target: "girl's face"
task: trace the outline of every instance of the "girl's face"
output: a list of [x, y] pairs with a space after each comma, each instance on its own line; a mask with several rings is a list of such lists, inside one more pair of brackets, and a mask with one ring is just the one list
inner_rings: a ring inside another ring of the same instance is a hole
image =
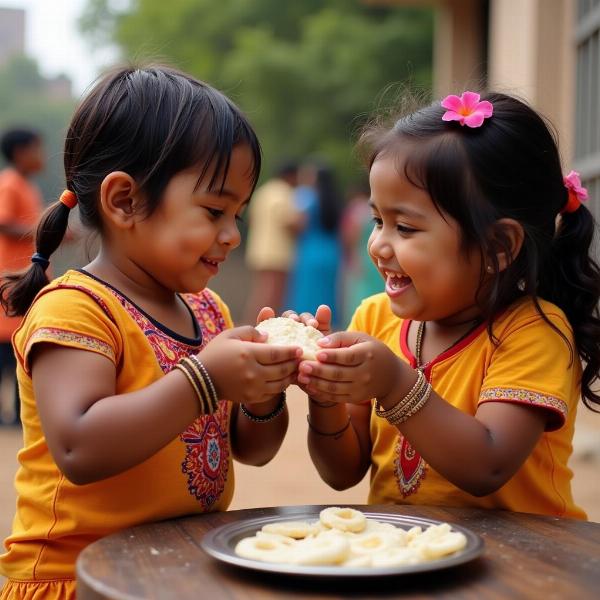
[[209, 279], [218, 273], [219, 267], [231, 251], [239, 245], [241, 240], [238, 223], [249, 200], [252, 187], [252, 176], [253, 158], [250, 149], [245, 145], [235, 146], [231, 156], [227, 177], [221, 191], [218, 178], [216, 189], [208, 191], [211, 170], [198, 186], [198, 167], [179, 172], [169, 181], [158, 207], [152, 215], [138, 224], [140, 249], [139, 260], [143, 269], [155, 280], [167, 289], [180, 292], [196, 292], [206, 287]]
[[386, 283], [385, 290], [389, 298], [393, 312], [400, 317], [423, 321], [434, 321], [449, 325], [472, 319], [478, 312], [475, 301], [480, 278], [481, 259], [479, 252], [473, 251], [466, 255], [460, 247], [460, 228], [457, 222], [447, 215], [440, 214], [426, 191], [412, 185], [404, 175], [402, 162], [395, 156], [384, 155], [376, 159], [370, 171], [371, 203], [375, 225], [368, 242], [368, 252]]

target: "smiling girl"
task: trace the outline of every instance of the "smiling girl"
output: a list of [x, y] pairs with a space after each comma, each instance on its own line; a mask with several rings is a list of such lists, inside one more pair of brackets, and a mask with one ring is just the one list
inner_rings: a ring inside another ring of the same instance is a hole
[[[366, 299], [355, 313], [348, 332], [329, 335], [315, 361], [301, 362], [298, 380], [310, 396], [309, 445], [312, 459], [323, 479], [337, 490], [356, 485], [371, 468], [370, 502], [471, 506], [584, 518], [584, 512], [573, 502], [569, 464], [578, 398], [591, 407], [600, 405], [600, 397], [592, 387], [600, 369], [599, 268], [589, 256], [595, 221], [581, 201], [588, 195], [574, 172], [563, 178], [557, 146], [545, 121], [525, 103], [504, 94], [487, 94], [482, 102], [476, 93], [464, 92], [399, 119], [391, 128], [368, 131], [371, 204], [374, 226], [367, 248], [385, 283], [385, 293]], [[327, 309], [316, 315], [321, 329], [327, 329]]]
[[[229, 311], [219, 297], [205, 286], [241, 239], [237, 223], [249, 201], [260, 171], [260, 146], [253, 130], [239, 110], [220, 92], [176, 70], [156, 67], [118, 69], [104, 76], [76, 110], [65, 141], [66, 192], [46, 211], [36, 233], [36, 250], [28, 272], [10, 277], [2, 288], [3, 301], [13, 314], [27, 314], [13, 339], [17, 357], [24, 437], [16, 480], [19, 506], [0, 566], [8, 580], [0, 599], [55, 599], [75, 598], [74, 566], [77, 555], [87, 544], [120, 528], [186, 514], [226, 509], [233, 494], [232, 458], [257, 466], [268, 462], [278, 450], [288, 426], [284, 392], [297, 368], [299, 349], [271, 347], [261, 343], [265, 336], [251, 327], [233, 329]], [[49, 284], [44, 273], [67, 228], [70, 209], [77, 206], [83, 223], [100, 233], [100, 251], [82, 270], [71, 270]]]

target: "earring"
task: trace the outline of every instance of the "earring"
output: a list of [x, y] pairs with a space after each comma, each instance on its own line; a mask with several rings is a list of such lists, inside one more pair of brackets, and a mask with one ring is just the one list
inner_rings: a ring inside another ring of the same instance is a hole
[[519, 291], [524, 292], [526, 288], [526, 282], [524, 278], [520, 278], [517, 283], [517, 287]]
[[489, 274], [493, 273], [493, 266], [491, 265], [487, 265], [486, 270]]

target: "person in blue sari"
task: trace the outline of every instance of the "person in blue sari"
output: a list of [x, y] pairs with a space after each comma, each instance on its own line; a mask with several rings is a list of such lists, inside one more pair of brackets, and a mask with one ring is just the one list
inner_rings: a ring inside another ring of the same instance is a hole
[[297, 240], [295, 262], [290, 276], [286, 307], [299, 313], [308, 312], [314, 315], [319, 305], [325, 304], [331, 307], [333, 314], [332, 324], [342, 324], [342, 317], [339, 300], [340, 292], [340, 269], [342, 258], [341, 242], [339, 236], [340, 217], [342, 208], [333, 170], [326, 164], [307, 165], [305, 173], [309, 173], [305, 180], [312, 180], [311, 184], [300, 185], [296, 190], [295, 197], [296, 208], [303, 214], [304, 226]]

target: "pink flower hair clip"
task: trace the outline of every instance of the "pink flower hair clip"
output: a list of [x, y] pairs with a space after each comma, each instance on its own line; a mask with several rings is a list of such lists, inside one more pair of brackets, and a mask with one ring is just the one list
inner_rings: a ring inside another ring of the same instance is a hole
[[563, 178], [564, 184], [568, 191], [568, 199], [564, 206], [560, 211], [561, 214], [574, 212], [581, 206], [581, 202], [588, 200], [588, 192], [586, 188], [581, 185], [580, 174], [573, 170]]
[[481, 126], [486, 118], [492, 117], [493, 111], [493, 105], [488, 101], [480, 101], [480, 95], [474, 92], [469, 91], [465, 91], [460, 97], [456, 95], [449, 95], [442, 100], [441, 106], [447, 109], [442, 118], [443, 121], [458, 121], [462, 127], [466, 125], [471, 128], [477, 128]]

